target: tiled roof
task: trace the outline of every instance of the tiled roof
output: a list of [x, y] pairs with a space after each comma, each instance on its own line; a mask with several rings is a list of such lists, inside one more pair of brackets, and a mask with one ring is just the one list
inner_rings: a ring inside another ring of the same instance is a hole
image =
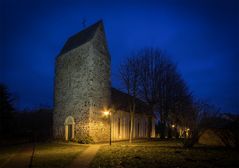
[[68, 52], [69, 51], [80, 46], [85, 43], [89, 41], [93, 38], [96, 31], [99, 26], [103, 24], [102, 20], [99, 21], [92, 25], [88, 27], [76, 34], [70, 37], [66, 42], [60, 53], [60, 55], [61, 55]]
[[[116, 89], [112, 87], [111, 90], [111, 98], [112, 104], [116, 109], [125, 111], [129, 112], [129, 100], [133, 97], [129, 95]], [[152, 113], [149, 106], [143, 101], [137, 98], [136, 99], [136, 107], [135, 112], [138, 113], [152, 114]]]

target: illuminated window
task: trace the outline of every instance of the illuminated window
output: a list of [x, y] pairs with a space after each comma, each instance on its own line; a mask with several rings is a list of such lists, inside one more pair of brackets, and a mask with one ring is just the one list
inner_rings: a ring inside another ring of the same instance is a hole
[[129, 118], [129, 128], [128, 126], [129, 130], [129, 138], [130, 136], [131, 124], [131, 120]]
[[118, 118], [118, 136], [120, 136], [120, 118]]
[[140, 123], [138, 121], [138, 136], [139, 138], [140, 130], [139, 132], [140, 128]]
[[145, 136], [147, 136], [147, 122], [145, 120]]

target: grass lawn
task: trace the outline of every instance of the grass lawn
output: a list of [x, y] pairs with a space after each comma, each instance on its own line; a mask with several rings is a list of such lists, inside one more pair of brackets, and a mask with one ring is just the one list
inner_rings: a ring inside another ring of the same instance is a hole
[[88, 147], [86, 145], [72, 144], [62, 144], [54, 143], [50, 143], [48, 144], [38, 144], [35, 149], [35, 152], [33, 160], [33, 168], [61, 168], [65, 167], [70, 164], [75, 157], [80, 153]]
[[91, 164], [91, 168], [135, 168], [133, 167], [142, 168], [153, 168], [158, 167], [162, 168], [171, 167], [179, 168], [184, 167], [190, 168], [195, 167], [219, 167], [223, 168], [230, 167], [239, 167], [239, 156], [237, 151], [223, 148], [210, 148], [201, 146], [197, 146], [192, 149], [186, 149], [182, 148], [180, 143], [175, 141], [160, 141], [156, 142], [140, 142], [129, 144], [125, 142], [121, 143], [116, 143], [111, 146], [106, 145], [101, 147], [96, 156]]

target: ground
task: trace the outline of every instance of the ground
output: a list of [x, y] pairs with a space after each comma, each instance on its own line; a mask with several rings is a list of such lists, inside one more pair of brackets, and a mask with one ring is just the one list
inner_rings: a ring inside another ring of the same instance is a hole
[[41, 144], [37, 145], [33, 159], [33, 168], [60, 168], [67, 167], [72, 162], [74, 158], [88, 147], [87, 145], [71, 144], [57, 144], [53, 143], [55, 144]]
[[[231, 149], [206, 147], [197, 145], [194, 149], [184, 149], [179, 141], [155, 141], [151, 142], [145, 141], [138, 141], [131, 144], [124, 142], [113, 143], [111, 147], [107, 144], [101, 144], [99, 149], [96, 155], [90, 164], [90, 168], [135, 168], [133, 167], [145, 168], [149, 167], [151, 168], [158, 167], [162, 168], [171, 167], [179, 168], [184, 167], [223, 167], [221, 168], [230, 167], [239, 167], [239, 153], [235, 150]], [[82, 156], [88, 147], [93, 145], [84, 145], [69, 143], [44, 143], [36, 145], [35, 152], [33, 159], [32, 166], [34, 168], [43, 168], [70, 167], [74, 161]], [[7, 161], [11, 163], [11, 156], [18, 155], [16, 154], [21, 148], [21, 146], [16, 146], [0, 148], [0, 168], [5, 167], [3, 163]]]
[[158, 142], [147, 142], [135, 143], [131, 145], [127, 143], [118, 143], [111, 146], [102, 146], [91, 164], [91, 168], [107, 168], [111, 167], [118, 168], [145, 168], [147, 167], [154, 168], [158, 167], [163, 168], [173, 167], [177, 168], [184, 167], [192, 168], [193, 167], [223, 167], [221, 168], [230, 167], [239, 167], [239, 155], [235, 150], [231, 150], [223, 148], [210, 148], [203, 146], [198, 145], [192, 149], [183, 149], [181, 143], [177, 141], [160, 141]]
[[[88, 145], [84, 145], [69, 143], [41, 143], [36, 145], [33, 159], [32, 160], [32, 168], [59, 168], [68, 167], [77, 155], [78, 155], [88, 147]], [[15, 146], [7, 147], [1, 147], [0, 150], [0, 168], [10, 167], [12, 166], [11, 161], [15, 159], [13, 158], [18, 158], [23, 154], [20, 152], [24, 147], [24, 145], [13, 145]], [[25, 159], [28, 163], [30, 161], [29, 157], [28, 157], [27, 157], [21, 159]], [[16, 167], [24, 167], [26, 166], [21, 166], [21, 162], [20, 165], [16, 165]], [[30, 151], [30, 156], [32, 153], [32, 151]]]
[[8, 160], [11, 156], [20, 149], [20, 146], [18, 145], [14, 145], [6, 147], [1, 147], [0, 150], [0, 168], [1, 168], [3, 163]]

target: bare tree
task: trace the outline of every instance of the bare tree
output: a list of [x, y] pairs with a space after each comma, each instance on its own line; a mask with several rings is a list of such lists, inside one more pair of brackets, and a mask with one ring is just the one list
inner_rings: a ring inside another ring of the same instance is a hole
[[[146, 48], [141, 50], [140, 50], [135, 54], [128, 58], [126, 62], [121, 67], [120, 72], [121, 78], [127, 91], [130, 96], [128, 97], [130, 114], [131, 118], [130, 143], [132, 140], [135, 108], [136, 104], [136, 99], [139, 98], [145, 101], [150, 107], [152, 112], [158, 112], [160, 117], [161, 128], [160, 136], [164, 139], [165, 128], [168, 127], [168, 135], [170, 138], [171, 132], [170, 126], [174, 124], [190, 129], [190, 135], [185, 139], [184, 144], [185, 147], [192, 147], [197, 142], [203, 131], [215, 124], [215, 118], [218, 114], [218, 108], [201, 101], [195, 101], [185, 82], [177, 70], [176, 66], [161, 50], [153, 48]], [[238, 144], [238, 135], [235, 133], [235, 144]], [[229, 136], [220, 134], [225, 140]]]
[[[177, 70], [176, 66], [160, 49], [150, 48], [145, 48], [137, 53], [137, 57], [139, 64], [138, 63], [139, 69], [139, 97], [146, 101], [151, 108], [151, 112], [159, 112], [160, 116], [161, 129], [160, 134], [161, 137], [164, 138], [165, 129], [166, 127], [170, 128], [171, 124], [179, 119], [180, 109], [185, 108], [187, 103], [191, 103], [189, 100], [190, 94], [185, 82], [183, 80]], [[170, 138], [170, 129], [169, 130], [168, 134]]]
[[136, 100], [138, 91], [139, 79], [139, 68], [138, 63], [139, 65], [138, 59], [134, 56], [129, 58], [128, 58], [125, 63], [121, 65], [120, 70], [120, 77], [126, 90], [128, 95], [131, 95], [129, 96], [128, 97], [128, 101], [130, 116], [130, 136], [129, 140], [131, 144], [132, 140], [133, 134], [134, 118], [136, 105]]
[[140, 66], [140, 74], [139, 79], [140, 77], [139, 89], [140, 93], [139, 94], [141, 98], [147, 102], [151, 109], [151, 112], [159, 111], [161, 124], [163, 127], [163, 129], [161, 129], [161, 137], [164, 137], [164, 128], [166, 121], [166, 111], [165, 106], [166, 108], [165, 99], [166, 94], [165, 90], [167, 85], [166, 84], [166, 80], [168, 72], [172, 65], [171, 64], [169, 60], [163, 54], [159, 49], [150, 48], [146, 48], [138, 52], [137, 56], [139, 60], [140, 64], [137, 66]]
[[124, 82], [125, 87], [126, 86], [128, 94], [129, 94], [133, 97], [131, 101], [131, 107], [130, 111], [135, 111], [135, 98], [138, 97], [145, 101], [150, 107], [152, 112], [159, 112], [161, 127], [162, 125], [161, 133], [161, 137], [164, 138], [165, 127], [171, 125], [172, 120], [178, 118], [179, 109], [185, 108], [184, 107], [183, 101], [186, 105], [186, 97], [190, 97], [188, 90], [185, 83], [178, 72], [176, 66], [160, 49], [150, 48], [147, 48], [140, 50], [126, 61], [126, 63], [121, 66], [121, 78]]

